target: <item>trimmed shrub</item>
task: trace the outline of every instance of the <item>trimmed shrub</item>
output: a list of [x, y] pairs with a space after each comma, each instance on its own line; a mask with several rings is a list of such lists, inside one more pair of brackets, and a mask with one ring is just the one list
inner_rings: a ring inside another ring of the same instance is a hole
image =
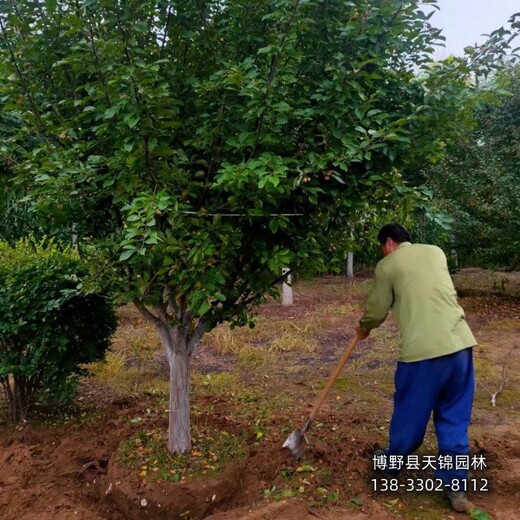
[[110, 338], [115, 330], [116, 320], [112, 302], [101, 295], [84, 293], [82, 281], [88, 276], [88, 270], [75, 251], [70, 248], [61, 249], [54, 241], [22, 239], [13, 246], [0, 241], [0, 384], [3, 388], [8, 405], [8, 417], [11, 422], [17, 422], [26, 418], [28, 411], [37, 399], [67, 401], [72, 399], [80, 375], [84, 373], [83, 364], [101, 360], [110, 344]]

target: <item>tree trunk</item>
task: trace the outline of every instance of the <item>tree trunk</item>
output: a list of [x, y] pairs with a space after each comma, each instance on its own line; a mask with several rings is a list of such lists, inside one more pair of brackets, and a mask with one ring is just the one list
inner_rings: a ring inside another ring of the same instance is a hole
[[184, 453], [191, 450], [190, 426], [189, 389], [189, 371], [190, 357], [187, 351], [182, 352], [174, 351], [170, 368], [170, 393], [169, 416], [168, 445], [169, 451], [173, 453]]
[[348, 251], [347, 262], [347, 277], [353, 277], [354, 275], [353, 265], [354, 261], [354, 255], [352, 251]]
[[[189, 392], [189, 373], [191, 353], [198, 346], [205, 331], [207, 322], [203, 318], [199, 318], [193, 323], [192, 312], [188, 310], [181, 310], [175, 313], [175, 321], [173, 315], [168, 313], [165, 305], [155, 307], [153, 312], [138, 300], [133, 301], [141, 313], [156, 326], [166, 353], [170, 370], [169, 420], [168, 441], [168, 450], [173, 453], [185, 453], [191, 451]], [[172, 309], [176, 310], [174, 302], [169, 304]]]
[[[292, 282], [292, 278], [291, 274], [287, 274], [286, 281], [283, 282], [282, 291], [282, 306], [293, 306], [293, 295]], [[282, 271], [283, 276], [284, 275], [291, 270], [285, 267]]]
[[26, 419], [27, 406], [26, 403], [29, 401], [26, 395], [26, 389], [24, 385], [17, 377], [12, 376], [12, 382], [9, 375], [2, 382], [2, 386], [7, 400], [8, 412], [8, 419], [11, 424], [16, 424]]

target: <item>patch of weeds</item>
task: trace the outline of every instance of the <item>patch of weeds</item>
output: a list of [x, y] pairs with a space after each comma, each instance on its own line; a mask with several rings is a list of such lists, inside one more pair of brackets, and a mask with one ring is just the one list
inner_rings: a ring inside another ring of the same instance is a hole
[[490, 515], [486, 512], [478, 509], [479, 508], [475, 508], [471, 510], [470, 515], [471, 520], [491, 520], [491, 519]]
[[319, 478], [320, 484], [323, 486], [328, 486], [332, 485], [333, 481], [333, 476], [331, 471], [328, 467], [325, 467], [321, 468], [318, 476]]
[[350, 297], [365, 299], [368, 294], [372, 288], [374, 284], [374, 280], [371, 278], [361, 281], [349, 284], [344, 288], [344, 292]]
[[314, 316], [301, 321], [293, 320], [285, 320], [271, 321], [266, 327], [265, 334], [265, 338], [269, 346], [269, 352], [289, 352], [293, 351], [314, 352], [318, 345], [317, 340], [312, 335], [323, 328], [322, 323]]
[[164, 397], [169, 395], [169, 382], [167, 379], [156, 377], [152, 377], [142, 384], [142, 391], [150, 395], [156, 396], [160, 396]]
[[256, 331], [256, 336], [254, 339], [254, 344], [271, 344], [273, 341], [282, 336], [296, 336], [302, 338], [306, 338], [320, 328], [316, 321], [315, 317], [297, 319], [288, 319], [280, 320], [272, 319], [260, 321], [254, 330]]
[[474, 360], [475, 366], [475, 370], [479, 380], [494, 380], [498, 375], [501, 369], [495, 361], [485, 358], [483, 358], [477, 355]]
[[277, 395], [267, 394], [264, 388], [258, 387], [247, 387], [233, 394], [233, 404], [236, 406], [233, 412], [233, 416], [240, 420], [249, 421], [256, 420], [260, 418], [267, 422], [271, 421], [273, 416], [273, 412], [277, 413], [281, 410], [285, 408], [287, 409], [292, 401], [290, 397], [285, 395]]
[[338, 503], [340, 499], [339, 490], [332, 487], [333, 481], [333, 476], [330, 469], [326, 466], [315, 464], [302, 464], [296, 467], [286, 467], [280, 471], [280, 476], [276, 481], [276, 485], [264, 491], [264, 495], [272, 497], [276, 499], [285, 498], [288, 496], [305, 496], [312, 499], [315, 504], [322, 505], [326, 503]]
[[75, 403], [58, 406], [53, 404], [41, 403], [37, 403], [33, 408], [31, 412], [31, 422], [47, 426], [66, 426], [80, 427], [94, 422], [101, 418], [105, 410], [97, 407], [91, 404]]
[[139, 369], [136, 367], [126, 368], [126, 355], [122, 352], [118, 352], [110, 351], [106, 356], [105, 360], [100, 362], [94, 363], [89, 366], [91, 371], [97, 379], [109, 387], [118, 392], [124, 394], [135, 392], [138, 383], [139, 375]]
[[395, 359], [397, 356], [398, 351], [399, 335], [391, 331], [382, 328], [373, 332], [370, 337], [372, 344], [370, 349], [365, 349], [363, 352], [363, 357], [368, 359], [376, 357], [380, 363], [395, 363]]
[[220, 373], [198, 374], [192, 374], [192, 388], [197, 392], [213, 396], [221, 397], [221, 396], [233, 394], [244, 387], [244, 385], [239, 375], [232, 372], [218, 372]]
[[145, 480], [153, 479], [159, 481], [184, 482], [198, 477], [220, 475], [227, 464], [231, 461], [236, 461], [245, 457], [247, 451], [245, 443], [245, 436], [236, 437], [223, 430], [218, 430], [207, 427], [192, 427], [192, 451], [188, 454], [173, 454], [168, 451], [166, 439], [163, 430], [142, 431], [119, 445], [116, 455], [119, 463], [139, 472], [139, 476]]
[[243, 370], [260, 369], [264, 369], [273, 364], [275, 360], [273, 353], [269, 352], [262, 348], [249, 345], [247, 345], [238, 353], [237, 357], [239, 368]]
[[145, 323], [142, 328], [132, 331], [132, 334], [127, 338], [125, 350], [128, 358], [135, 359], [139, 361], [145, 361], [153, 359], [157, 352], [162, 352], [162, 347], [155, 328], [152, 324]]
[[254, 435], [257, 441], [265, 437], [267, 430], [262, 424], [260, 420], [257, 420], [254, 425], [253, 428]]
[[294, 490], [290, 488], [278, 488], [275, 484], [270, 488], [264, 489], [263, 494], [265, 498], [271, 498], [277, 501], [287, 498], [291, 498], [296, 496], [300, 496], [302, 494], [298, 488]]
[[316, 482], [319, 481], [317, 470], [313, 466], [303, 465], [296, 468], [286, 468], [280, 472], [281, 476], [284, 480], [280, 483], [264, 490], [264, 497], [279, 500], [299, 496], [312, 496], [317, 494], [319, 501], [324, 502], [328, 501], [335, 502], [339, 501], [339, 492], [330, 490], [324, 487], [316, 487]]
[[339, 490], [332, 490], [326, 487], [320, 486], [314, 489], [313, 497], [316, 502], [321, 505], [328, 503], [337, 504], [340, 500], [340, 495]]

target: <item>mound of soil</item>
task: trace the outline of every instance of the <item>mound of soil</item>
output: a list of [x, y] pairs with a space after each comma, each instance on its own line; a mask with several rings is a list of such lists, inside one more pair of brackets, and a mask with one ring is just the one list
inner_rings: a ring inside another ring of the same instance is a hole
[[108, 466], [105, 495], [124, 515], [129, 520], [140, 520], [153, 518], [158, 520], [165, 519], [172, 520], [185, 518], [202, 519], [212, 512], [214, 508], [224, 506], [232, 500], [238, 492], [246, 462], [229, 464], [222, 476], [209, 479], [198, 479], [185, 483], [176, 483], [164, 481], [146, 481], [140, 478], [135, 471], [120, 465], [114, 457]]

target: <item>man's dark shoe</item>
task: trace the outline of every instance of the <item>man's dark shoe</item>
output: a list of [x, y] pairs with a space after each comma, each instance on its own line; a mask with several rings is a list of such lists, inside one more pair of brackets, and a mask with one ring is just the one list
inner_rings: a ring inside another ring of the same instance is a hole
[[450, 491], [446, 493], [450, 502], [452, 509], [457, 512], [466, 512], [470, 511], [474, 507], [472, 503], [468, 500], [465, 492], [459, 491]]

